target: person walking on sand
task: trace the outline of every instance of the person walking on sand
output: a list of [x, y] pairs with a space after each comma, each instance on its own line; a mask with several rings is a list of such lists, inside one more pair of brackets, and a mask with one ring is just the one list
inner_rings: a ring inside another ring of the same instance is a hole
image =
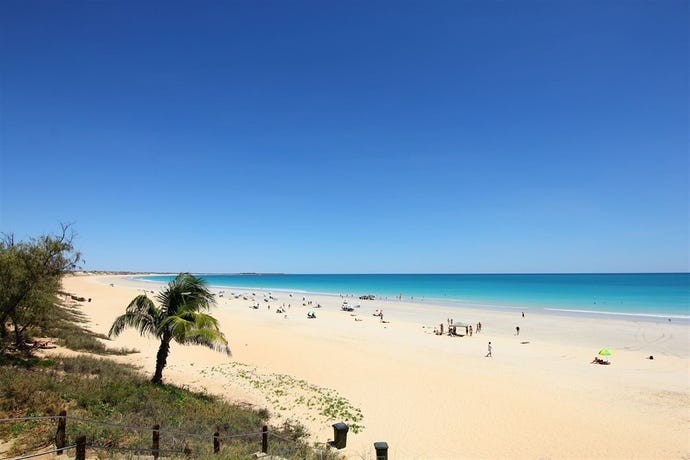
[[518, 326], [516, 326], [516, 335], [519, 335], [520, 331], [520, 327]]
[[488, 342], [488, 352], [486, 356], [487, 357], [492, 357], [492, 346], [491, 342]]

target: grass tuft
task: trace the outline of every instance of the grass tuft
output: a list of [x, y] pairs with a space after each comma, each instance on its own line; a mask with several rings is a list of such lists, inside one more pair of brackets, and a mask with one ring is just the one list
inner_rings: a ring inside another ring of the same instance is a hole
[[363, 415], [362, 411], [332, 389], [321, 387], [288, 375], [259, 372], [257, 368], [234, 362], [229, 364], [216, 366], [201, 371], [201, 375], [222, 375], [233, 385], [238, 385], [250, 389], [256, 390], [261, 394], [272, 411], [280, 417], [285, 417], [299, 409], [307, 413], [310, 420], [326, 424], [331, 424], [335, 421], [342, 421], [348, 424], [351, 431], [356, 434], [361, 432], [366, 428], [362, 425]]

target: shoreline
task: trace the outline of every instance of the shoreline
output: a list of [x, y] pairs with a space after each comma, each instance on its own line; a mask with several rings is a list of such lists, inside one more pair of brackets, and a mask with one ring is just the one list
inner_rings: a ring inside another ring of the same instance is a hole
[[[538, 318], [542, 322], [555, 330], [562, 326], [563, 321], [572, 321], [584, 328], [597, 329], [604, 327], [614, 329], [636, 329], [648, 325], [662, 328], [673, 327], [685, 328], [690, 335], [690, 321], [679, 320], [668, 322], [667, 317], [657, 318], [642, 317], [637, 315], [573, 314], [569, 312], [549, 311], [539, 308], [534, 309], [515, 307], [504, 308], [499, 306], [467, 304], [449, 304], [391, 299], [360, 300], [353, 294], [349, 295], [313, 293], [304, 291], [255, 288], [231, 288], [224, 286], [208, 286], [217, 295], [232, 289], [238, 292], [249, 295], [254, 292], [256, 299], [249, 298], [248, 303], [258, 302], [262, 310], [268, 305], [263, 300], [268, 293], [297, 294], [305, 298], [318, 300], [335, 308], [338, 313], [346, 314], [339, 309], [343, 301], [363, 306], [350, 314], [356, 317], [366, 311], [365, 316], [371, 315], [377, 308], [382, 308], [388, 313], [385, 318], [391, 318], [395, 315], [396, 323], [401, 323], [410, 329], [421, 327], [428, 329], [439, 325], [448, 318], [472, 317], [469, 323], [485, 322], [481, 319], [487, 317], [502, 318], [502, 323], [509, 322], [511, 326], [501, 325], [502, 329], [514, 336], [514, 326], [525, 319], [519, 316], [523, 313], [529, 318]], [[139, 286], [138, 283], [151, 283], [159, 288], [165, 287], [166, 283], [150, 280], [141, 280], [128, 277], [122, 277], [132, 286]], [[283, 296], [279, 299], [268, 303], [272, 306], [291, 303], [286, 301]], [[221, 308], [223, 304], [220, 300], [228, 301], [227, 297], [218, 299], [217, 306]], [[299, 299], [295, 298], [298, 308], [314, 308], [301, 306]], [[690, 359], [690, 347], [684, 356]], [[572, 337], [573, 342], [579, 341], [578, 337]]]
[[[448, 308], [467, 309], [508, 312], [522, 311], [536, 314], [608, 320], [628, 320], [655, 323], [667, 321], [690, 326], [690, 315], [670, 314], [661, 314], [641, 312], [630, 312], [600, 311], [566, 307], [535, 305], [500, 305], [483, 302], [476, 302], [438, 298], [434, 297], [409, 299], [404, 297], [400, 300], [384, 297], [380, 299], [377, 295], [376, 302], [409, 302], [427, 306], [431, 308], [439, 306]], [[246, 292], [270, 292], [287, 294], [292, 293], [298, 293], [311, 296], [321, 296], [359, 300], [356, 293], [349, 293], [338, 294], [330, 292], [322, 292], [288, 288], [227, 286], [209, 284], [210, 288], [217, 290], [234, 290]], [[142, 276], [172, 276], [168, 274], [142, 274], [140, 275], [125, 275], [129, 281], [159, 284], [166, 284], [165, 282], [154, 280], [138, 279]]]
[[[387, 441], [392, 458], [583, 458], [635, 458], [682, 458], [690, 452], [687, 440], [690, 393], [688, 374], [690, 329], [686, 325], [545, 315], [527, 311], [524, 320], [518, 312], [450, 308], [402, 301], [355, 301], [362, 306], [353, 313], [340, 311], [341, 296], [301, 295], [265, 303], [258, 289], [248, 289], [257, 293], [256, 300], [219, 297], [213, 311], [234, 352], [232, 359], [200, 347], [173, 347], [163, 378], [168, 382], [222, 395], [227, 399], [269, 409], [279, 420], [298, 418], [310, 432], [312, 442], [324, 442], [333, 436], [331, 424], [344, 420], [327, 418], [284, 397], [276, 403], [272, 390], [282, 390], [296, 398], [319, 392], [334, 391], [362, 413], [362, 432], [349, 431], [347, 448], [340, 452], [347, 458], [373, 458], [373, 441]], [[89, 327], [96, 332], [105, 332], [135, 294], [158, 289], [147, 281], [130, 281], [124, 276], [83, 276], [64, 278], [65, 289], [94, 299], [81, 307], [90, 320]], [[153, 370], [157, 343], [130, 330], [106, 346], [138, 348], [141, 352], [118, 360], [138, 365], [148, 374]], [[482, 322], [483, 331], [471, 337], [436, 336], [431, 331], [449, 317], [464, 323]], [[600, 348], [613, 348], [612, 366], [589, 364]], [[376, 308], [385, 308], [385, 324], [372, 315]], [[274, 312], [283, 302], [292, 304], [285, 316]], [[319, 303], [316, 320], [306, 319], [306, 312]], [[262, 382], [262, 389], [251, 386], [242, 374]], [[493, 358], [485, 358], [488, 340], [494, 342]], [[260, 306], [257, 310], [248, 307], [258, 299]]]

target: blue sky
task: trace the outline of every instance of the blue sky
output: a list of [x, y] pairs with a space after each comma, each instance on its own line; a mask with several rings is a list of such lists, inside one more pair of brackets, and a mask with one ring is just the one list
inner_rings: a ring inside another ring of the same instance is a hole
[[687, 271], [689, 267], [688, 160], [688, 3], [684, 1], [444, 2], [255, 2], [58, 2], [0, 1], [0, 230], [23, 238], [57, 230], [60, 222], [73, 222], [89, 269], [227, 272], [250, 271], [305, 273], [584, 272]]

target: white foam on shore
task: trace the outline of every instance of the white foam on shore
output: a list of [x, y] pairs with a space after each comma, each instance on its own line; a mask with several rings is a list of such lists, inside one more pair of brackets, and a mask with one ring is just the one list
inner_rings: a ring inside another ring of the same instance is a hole
[[617, 312], [605, 311], [585, 310], [573, 309], [551, 308], [543, 308], [548, 311], [575, 313], [604, 315], [623, 316], [643, 317], [652, 318], [668, 318], [675, 319], [690, 320], [690, 315], [678, 315], [672, 314], [666, 315], [643, 313], [635, 313]]

